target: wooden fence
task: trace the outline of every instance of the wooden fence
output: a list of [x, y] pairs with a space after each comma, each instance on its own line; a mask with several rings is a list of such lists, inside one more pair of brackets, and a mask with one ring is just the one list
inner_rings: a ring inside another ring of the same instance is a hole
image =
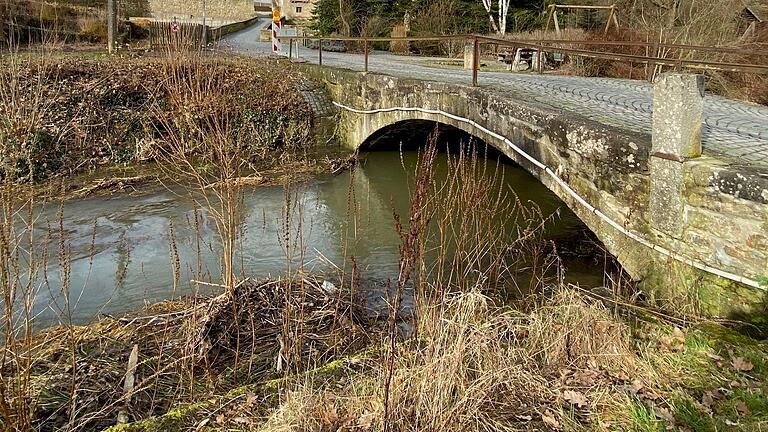
[[155, 49], [188, 50], [198, 50], [207, 42], [212, 42], [210, 27], [197, 23], [167, 22], [158, 22], [150, 23], [149, 34], [150, 48]]

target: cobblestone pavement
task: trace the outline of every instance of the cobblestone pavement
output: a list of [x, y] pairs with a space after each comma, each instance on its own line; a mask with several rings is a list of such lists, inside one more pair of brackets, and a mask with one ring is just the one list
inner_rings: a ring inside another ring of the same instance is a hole
[[331, 99], [324, 87], [310, 80], [302, 79], [296, 83], [296, 87], [303, 97], [307, 102], [315, 115], [321, 117], [328, 117], [333, 116], [336, 112], [336, 108], [333, 104]]
[[[501, 72], [481, 72], [477, 83], [482, 87], [509, 94], [519, 100], [530, 100], [575, 113], [610, 126], [620, 127], [643, 133], [651, 133], [652, 84], [642, 81]], [[768, 176], [768, 107], [736, 101], [708, 94], [704, 101], [704, 124], [702, 142], [706, 154], [725, 156], [733, 162], [757, 168]], [[373, 52], [369, 57], [369, 71], [395, 76], [468, 85], [471, 81], [471, 72], [457, 68], [443, 67], [427, 64], [433, 58], [395, 55], [383, 52]], [[267, 55], [271, 47], [269, 43], [258, 42], [258, 25], [233, 35], [225, 42], [229, 48], [248, 55]], [[363, 57], [359, 54], [323, 52], [323, 65], [356, 70], [363, 70]], [[317, 64], [317, 51], [300, 47], [298, 59]]]

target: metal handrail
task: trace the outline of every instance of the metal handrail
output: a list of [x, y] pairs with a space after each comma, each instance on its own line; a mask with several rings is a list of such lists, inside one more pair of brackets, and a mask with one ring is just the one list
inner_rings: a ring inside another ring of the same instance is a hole
[[593, 41], [558, 39], [508, 39], [485, 35], [467, 34], [457, 34], [454, 35], [399, 37], [351, 37], [337, 36], [333, 37], [323, 36], [311, 36], [289, 37], [295, 39], [326, 40], [343, 41], [355, 41], [360, 42], [364, 40], [371, 42], [414, 41], [441, 41], [465, 39], [470, 40], [475, 37], [490, 43], [509, 44], [532, 43], [576, 45], [604, 46], [656, 48], [710, 52], [725, 54], [738, 54], [764, 56], [768, 56], [768, 50], [750, 50], [733, 47], [693, 45], [634, 41]]
[[665, 49], [708, 52], [733, 55], [732, 54], [752, 55], [768, 57], [768, 50], [750, 50], [733, 47], [719, 47], [695, 45], [677, 44], [635, 41], [587, 41], [556, 39], [507, 39], [481, 35], [477, 36], [482, 40], [486, 40], [492, 43], [519, 43], [523, 42], [562, 45], [579, 45], [617, 47], [638, 47], [642, 48]]
[[[288, 36], [280, 38], [288, 41], [292, 46], [288, 53], [291, 57], [293, 40], [319, 40], [319, 62], [322, 66], [322, 41], [351, 41], [363, 44], [364, 70], [368, 71], [369, 44], [373, 42], [410, 42], [427, 41], [442, 42], [456, 40], [464, 40], [472, 43], [475, 62], [472, 66], [472, 86], [477, 85], [479, 49], [480, 44], [503, 46], [524, 47], [535, 49], [539, 56], [548, 51], [552, 51], [591, 58], [630, 62], [653, 66], [657, 65], [673, 67], [677, 70], [688, 69], [710, 70], [762, 74], [768, 74], [768, 65], [721, 61], [659, 57], [655, 55], [638, 55], [567, 47], [562, 45], [577, 45], [597, 47], [616, 47], [620, 46], [650, 48], [655, 52], [659, 49], [668, 49], [709, 52], [732, 55], [736, 54], [745, 55], [768, 56], [768, 52], [745, 50], [731, 48], [627, 41], [573, 41], [552, 39], [530, 40], [507, 39], [490, 36], [471, 34], [461, 34], [457, 35], [401, 37], [335, 37], [313, 36]], [[542, 62], [538, 61], [538, 72], [542, 73]]]

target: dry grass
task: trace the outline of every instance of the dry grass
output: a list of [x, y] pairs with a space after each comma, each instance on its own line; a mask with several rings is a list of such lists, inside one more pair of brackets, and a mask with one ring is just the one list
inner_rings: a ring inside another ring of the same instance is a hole
[[448, 296], [444, 305], [434, 306], [422, 317], [420, 330], [421, 340], [412, 347], [403, 348], [394, 382], [392, 425], [393, 430], [414, 431], [421, 430], [444, 431], [512, 430], [517, 421], [515, 416], [531, 415], [537, 400], [545, 400], [554, 396], [544, 378], [530, 373], [530, 358], [526, 357], [517, 340], [521, 327], [520, 317], [513, 313], [504, 313], [491, 306], [491, 300], [476, 291]]
[[[392, 431], [506, 431], [537, 428], [589, 430], [599, 427], [597, 415], [614, 414], [629, 397], [618, 389], [631, 383], [630, 375], [639, 359], [625, 343], [629, 341], [628, 329], [599, 306], [585, 304], [585, 299], [570, 291], [563, 291], [557, 300], [526, 315], [497, 305], [477, 290], [448, 295], [443, 304], [430, 306], [420, 320], [419, 339], [399, 344], [388, 415], [384, 415], [384, 394], [380, 384], [382, 374], [386, 374], [386, 363], [375, 359], [367, 361], [361, 373], [349, 368], [343, 378], [322, 376], [287, 385], [285, 393], [260, 430], [378, 430], [386, 421]], [[562, 319], [567, 323], [597, 324], [607, 323], [616, 329], [612, 332], [591, 332], [577, 336], [555, 331], [544, 332], [544, 325], [552, 327]], [[561, 348], [567, 355], [543, 357], [540, 346]], [[611, 347], [616, 341], [620, 348]]]
[[[496, 305], [494, 299], [507, 279], [523, 265], [533, 269], [533, 292], [546, 291], [548, 266], [526, 258], [541, 252], [539, 245], [545, 218], [534, 209], [527, 209], [502, 188], [500, 167], [486, 163], [471, 146], [450, 159], [448, 181], [434, 179], [431, 173], [435, 147], [434, 139], [417, 163], [407, 232], [395, 218], [401, 237], [401, 266], [397, 293], [390, 311], [389, 331], [381, 343], [378, 358], [364, 363], [363, 372], [352, 372], [347, 379], [309, 378], [286, 387], [286, 392], [262, 430], [339, 430], [349, 427], [361, 430], [428, 431], [502, 431], [553, 424], [584, 423], [590, 420], [570, 418], [571, 403], [563, 399], [563, 391], [575, 391], [586, 401], [577, 407], [585, 416], [592, 407], [604, 405], [601, 387], [634, 362], [628, 327], [615, 320], [605, 308], [569, 291], [560, 292], [528, 314]], [[413, 276], [418, 313], [416, 321], [395, 322], [404, 286]], [[505, 233], [506, 226], [499, 214], [517, 221], [518, 232]], [[426, 265], [425, 251], [431, 251], [439, 257], [434, 265]], [[586, 379], [594, 380], [584, 388], [570, 389]], [[413, 334], [414, 338], [402, 340], [402, 333]]]
[[533, 312], [530, 317], [527, 328], [526, 348], [541, 364], [550, 370], [558, 370], [562, 368], [581, 368], [594, 367], [615, 372], [634, 369], [635, 367], [629, 327], [611, 315], [602, 303], [588, 300], [575, 291], [559, 291], [549, 303]]
[[[282, 315], [286, 309], [282, 303], [286, 289], [304, 293], [303, 300], [313, 305], [304, 305], [303, 322], [294, 324], [307, 329], [301, 348], [309, 368], [317, 362], [325, 363], [344, 353], [364, 346], [367, 336], [360, 325], [349, 318], [360, 316], [359, 306], [341, 298], [340, 292], [330, 295], [321, 289], [319, 280], [306, 279], [292, 282], [282, 281], [245, 282], [239, 285], [233, 300], [227, 294], [211, 298], [193, 298], [158, 304], [137, 313], [118, 318], [108, 317], [87, 326], [61, 326], [35, 333], [26, 345], [14, 351], [16, 358], [26, 360], [29, 385], [27, 391], [30, 427], [39, 430], [100, 430], [115, 424], [118, 412], [124, 409], [132, 421], [167, 412], [173, 405], [223, 393], [236, 386], [270, 379], [280, 375], [279, 364], [284, 353], [280, 345]], [[130, 352], [135, 345], [139, 349], [135, 388], [125, 394], [122, 385]], [[5, 384], [18, 377], [11, 369], [3, 378]], [[78, 373], [72, 374], [72, 351], [78, 368]], [[234, 363], [235, 350], [239, 350], [240, 362]], [[231, 308], [232, 301], [238, 303], [238, 309]], [[292, 298], [298, 301], [303, 298], [295, 294]]]

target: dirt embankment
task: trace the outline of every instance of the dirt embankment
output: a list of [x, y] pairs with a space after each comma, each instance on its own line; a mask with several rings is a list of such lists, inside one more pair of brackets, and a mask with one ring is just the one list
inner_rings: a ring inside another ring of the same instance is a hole
[[[65, 193], [80, 196], [102, 191], [132, 190], [138, 185], [162, 176], [163, 170], [155, 168], [153, 173], [139, 166], [155, 163], [165, 150], [166, 135], [182, 136], [187, 131], [169, 130], [180, 127], [179, 116], [199, 116], [189, 122], [206, 123], [212, 117], [226, 118], [226, 126], [247, 135], [243, 145], [248, 146], [249, 184], [271, 184], [279, 180], [281, 167], [291, 166], [291, 172], [309, 175], [336, 167], [333, 157], [317, 154], [312, 133], [312, 111], [293, 83], [299, 73], [284, 62], [268, 61], [255, 62], [237, 58], [195, 59], [195, 67], [186, 64], [184, 59], [150, 57], [117, 59], [113, 58], [85, 59], [80, 56], [54, 57], [41, 60], [31, 57], [4, 59], [8, 66], [0, 76], [0, 100], [3, 104], [4, 118], [0, 123], [4, 154], [14, 160], [6, 161], [2, 174], [14, 176], [21, 183], [49, 182], [59, 194], [63, 186], [53, 179], [66, 179]], [[207, 163], [205, 155], [200, 155], [200, 165]]]

